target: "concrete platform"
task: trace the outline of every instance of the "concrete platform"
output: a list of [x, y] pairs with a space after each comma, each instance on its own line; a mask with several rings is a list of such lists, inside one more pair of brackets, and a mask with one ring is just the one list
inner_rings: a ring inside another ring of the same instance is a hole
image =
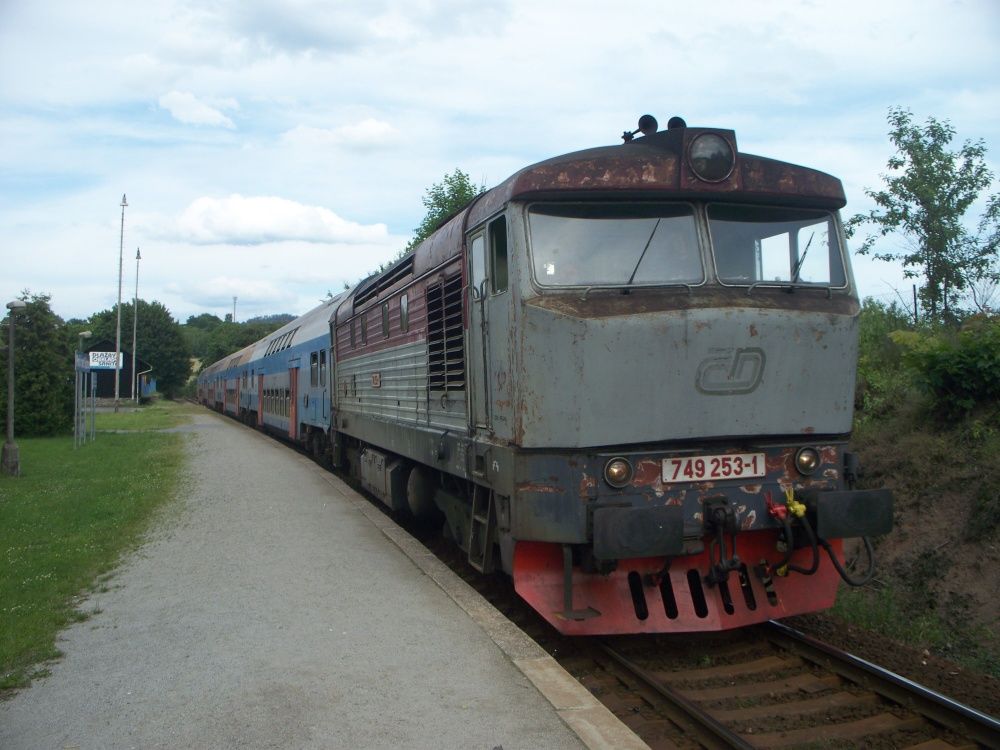
[[647, 747], [527, 637], [374, 506], [307, 459], [245, 427], [205, 411], [189, 428], [190, 472], [178, 500], [157, 524], [148, 542], [124, 564], [106, 592], [94, 594], [82, 608], [94, 616], [66, 631], [58, 645], [66, 656], [51, 667], [51, 674], [0, 706], [0, 748], [485, 748], [640, 748]]

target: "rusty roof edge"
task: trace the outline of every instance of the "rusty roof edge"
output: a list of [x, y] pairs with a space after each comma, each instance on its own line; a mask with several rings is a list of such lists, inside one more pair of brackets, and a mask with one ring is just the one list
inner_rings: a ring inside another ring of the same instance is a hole
[[[642, 142], [653, 138], [649, 136], [628, 144], [598, 147], [569, 153], [526, 166], [488, 192], [471, 210], [468, 225], [472, 227], [494, 214], [509, 201], [549, 197], [557, 192], [570, 197], [570, 190], [597, 197], [602, 191], [613, 196], [633, 191], [647, 196], [656, 191], [677, 191], [680, 196], [681, 149], [673, 147], [679, 139], [675, 137], [661, 145]], [[793, 195], [796, 204], [815, 203], [825, 208], [841, 208], [847, 203], [841, 180], [822, 171], [749, 153], [739, 152], [737, 164], [744, 180], [743, 190], [758, 196], [784, 200]], [[685, 196], [711, 197], [713, 191], [706, 189]], [[733, 131], [710, 130], [728, 135]]]

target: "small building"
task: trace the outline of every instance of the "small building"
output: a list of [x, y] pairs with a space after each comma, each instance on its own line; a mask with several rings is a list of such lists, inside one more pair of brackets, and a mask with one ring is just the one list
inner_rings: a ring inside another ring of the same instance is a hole
[[[136, 357], [136, 371], [138, 375], [138, 391], [140, 398], [150, 397], [156, 390], [155, 373], [151, 365], [140, 357]], [[122, 362], [119, 387], [119, 399], [128, 400], [134, 397], [132, 388], [135, 381], [132, 369], [132, 352], [121, 348]], [[93, 368], [96, 381], [96, 397], [103, 399], [113, 399], [115, 395], [115, 370], [111, 368], [105, 369]], [[115, 342], [111, 340], [100, 340], [84, 350], [88, 356], [91, 352], [100, 352], [110, 354], [109, 361], [114, 362]]]

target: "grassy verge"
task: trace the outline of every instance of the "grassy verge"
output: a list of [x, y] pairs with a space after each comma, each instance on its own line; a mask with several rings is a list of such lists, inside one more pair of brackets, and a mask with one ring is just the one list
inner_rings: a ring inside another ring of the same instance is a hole
[[136, 409], [130, 405], [123, 407], [118, 413], [110, 412], [100, 412], [96, 414], [96, 430], [128, 430], [132, 431], [165, 429], [177, 426], [187, 421], [191, 405], [180, 402], [158, 400]]
[[832, 613], [844, 621], [918, 649], [925, 649], [974, 670], [1000, 679], [1000, 645], [989, 628], [961, 616], [969, 608], [959, 599], [947, 600], [942, 608], [931, 608], [913, 605], [913, 592], [906, 589], [896, 581], [878, 590], [841, 589]]
[[35, 665], [60, 655], [55, 645], [56, 634], [67, 624], [87, 617], [73, 608], [74, 597], [96, 586], [99, 577], [114, 568], [123, 553], [137, 545], [155, 510], [173, 497], [182, 461], [182, 437], [173, 433], [100, 434], [96, 441], [74, 451], [71, 438], [19, 439], [22, 477], [0, 479], [0, 690], [22, 686], [38, 673]]

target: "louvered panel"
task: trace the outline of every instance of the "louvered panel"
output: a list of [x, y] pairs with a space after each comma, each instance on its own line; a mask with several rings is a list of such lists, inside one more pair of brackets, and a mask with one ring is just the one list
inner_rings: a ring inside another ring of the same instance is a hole
[[428, 386], [431, 391], [461, 391], [465, 389], [465, 361], [462, 298], [462, 274], [454, 274], [443, 281], [429, 286], [426, 291], [426, 309], [428, 332]]
[[[338, 367], [337, 391], [338, 409], [343, 413], [352, 413], [413, 423], [426, 421], [427, 385], [427, 351], [423, 342], [415, 342], [372, 354], [341, 361]], [[380, 386], [375, 388], [372, 377], [378, 375]]]

